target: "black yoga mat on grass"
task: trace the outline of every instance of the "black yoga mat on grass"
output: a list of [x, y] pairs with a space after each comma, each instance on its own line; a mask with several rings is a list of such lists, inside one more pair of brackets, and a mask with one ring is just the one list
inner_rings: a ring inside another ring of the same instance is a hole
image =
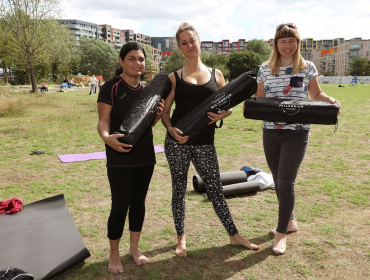
[[[238, 183], [245, 182], [247, 182], [248, 177], [245, 171], [231, 171], [229, 172], [224, 172], [220, 173], [220, 178], [222, 186]], [[201, 193], [206, 192], [205, 185], [205, 184], [199, 175], [194, 175], [193, 178], [193, 187], [196, 192]]]
[[24, 206], [21, 212], [10, 215], [0, 214], [0, 268], [4, 268], [8, 266], [17, 267], [35, 276], [35, 279], [49, 279], [63, 272], [87, 258], [91, 255], [85, 246], [70, 214], [63, 195], [60, 195], [38, 201]]
[[309, 124], [337, 124], [338, 106], [337, 104], [332, 104], [328, 102], [311, 100], [284, 99], [280, 98], [273, 98], [255, 97], [246, 99], [244, 103], [245, 107], [244, 112], [244, 117], [248, 119], [252, 119], [276, 122], [298, 123]]
[[188, 135], [190, 139], [184, 144], [192, 144], [195, 139], [201, 134], [208, 125], [211, 120], [208, 117], [207, 112], [212, 112], [216, 113], [222, 110], [227, 110], [239, 104], [249, 97], [256, 93], [257, 87], [257, 83], [255, 79], [248, 75], [248, 73], [244, 73], [216, 92], [188, 113], [174, 125], [182, 131], [184, 136]]
[[127, 116], [121, 125], [119, 130], [113, 133], [120, 133], [125, 135], [117, 140], [121, 142], [135, 146], [145, 132], [152, 124], [156, 116], [158, 105], [161, 99], [166, 99], [172, 89], [172, 83], [166, 73], [159, 73], [154, 78], [142, 91], [140, 94], [130, 107]]

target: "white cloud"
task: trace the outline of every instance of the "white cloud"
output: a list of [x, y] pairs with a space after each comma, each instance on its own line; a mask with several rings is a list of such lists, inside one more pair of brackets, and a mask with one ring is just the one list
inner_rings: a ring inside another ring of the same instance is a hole
[[70, 1], [62, 0], [60, 8], [65, 12], [62, 18], [77, 19], [98, 24], [109, 24], [118, 29], [131, 29], [138, 33], [154, 36], [174, 36], [178, 26], [185, 20], [195, 26], [202, 40], [219, 41], [223, 39], [234, 41], [238, 39], [268, 39], [273, 38], [276, 26], [281, 23], [294, 22], [297, 26], [302, 38], [327, 39], [342, 37], [349, 39], [355, 37], [361, 37], [365, 39], [370, 39], [369, 19], [370, 15], [367, 0], [325, 0], [298, 1], [284, 0], [249, 1], [235, 0], [207, 0], [165, 1], [161, 0], [151, 1], [136, 1], [138, 0], [115, 2], [104, 0], [100, 1], [82, 0], [72, 5]]

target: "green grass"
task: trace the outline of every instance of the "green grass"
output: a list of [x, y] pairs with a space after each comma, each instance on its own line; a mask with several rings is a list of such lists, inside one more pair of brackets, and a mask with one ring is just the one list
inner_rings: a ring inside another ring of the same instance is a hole
[[[267, 232], [276, 227], [277, 215], [277, 202], [275, 192], [268, 190], [245, 196], [226, 199], [240, 233], [263, 248], [258, 252], [248, 251], [228, 244], [228, 238], [209, 201], [193, 191], [192, 176], [196, 174], [192, 165], [189, 171], [186, 199], [186, 228], [188, 257], [184, 259], [176, 258], [173, 253], [176, 239], [171, 209], [171, 180], [168, 165], [164, 153], [157, 154], [157, 162], [146, 202], [146, 215], [140, 246], [143, 253], [151, 259], [145, 267], [137, 267], [128, 254], [129, 239], [126, 228], [121, 241], [121, 254], [125, 273], [118, 276], [107, 273], [109, 247], [106, 237], [106, 222], [110, 207], [110, 194], [104, 159], [72, 163], [61, 163], [57, 156], [63, 154], [96, 152], [104, 150], [104, 145], [96, 130], [97, 120], [96, 96], [89, 96], [87, 91], [40, 94], [2, 92], [0, 87], [0, 109], [16, 100], [14, 108], [0, 115], [0, 202], [15, 197], [21, 197], [26, 204], [58, 194], [64, 194], [69, 209], [84, 242], [92, 256], [54, 279], [64, 279], [220, 279], [369, 279], [370, 252], [368, 234], [370, 215], [369, 206], [370, 187], [370, 154], [369, 143], [370, 87], [340, 87], [324, 84], [322, 90], [342, 102], [342, 108], [338, 129], [334, 133], [334, 126], [313, 125], [310, 135], [310, 143], [296, 182], [296, 198], [295, 214], [300, 230], [296, 233], [288, 235], [288, 249], [285, 255], [278, 257], [272, 256], [271, 247], [273, 239]], [[216, 145], [221, 172], [240, 170], [243, 165], [255, 167], [269, 172], [263, 152], [261, 122], [243, 119], [242, 106], [238, 105], [216, 133]], [[165, 134], [164, 126], [158, 125], [153, 130], [155, 145], [163, 145]], [[31, 155], [32, 151], [44, 151], [39, 155]]]

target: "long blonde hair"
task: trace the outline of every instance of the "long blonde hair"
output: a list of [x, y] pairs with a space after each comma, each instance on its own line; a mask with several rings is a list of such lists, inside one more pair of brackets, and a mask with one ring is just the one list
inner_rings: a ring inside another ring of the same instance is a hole
[[190, 23], [184, 22], [178, 27], [176, 34], [176, 40], [179, 47], [180, 34], [185, 31], [188, 30], [193, 32], [197, 37], [199, 40], [199, 36], [194, 26], [189, 24]]
[[280, 24], [277, 28], [274, 40], [273, 50], [269, 58], [266, 62], [270, 67], [272, 76], [280, 73], [280, 64], [279, 66], [280, 58], [280, 54], [278, 50], [277, 43], [278, 39], [282, 38], [293, 37], [297, 38], [297, 49], [293, 57], [293, 73], [298, 73], [307, 68], [306, 62], [300, 53], [300, 44], [301, 40], [299, 34], [295, 25], [293, 24]]

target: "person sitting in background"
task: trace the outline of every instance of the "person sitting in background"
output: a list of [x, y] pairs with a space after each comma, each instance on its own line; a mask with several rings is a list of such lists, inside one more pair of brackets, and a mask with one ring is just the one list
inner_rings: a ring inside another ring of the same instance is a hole
[[47, 81], [44, 81], [41, 86], [40, 88], [41, 92], [48, 92], [48, 88]]

